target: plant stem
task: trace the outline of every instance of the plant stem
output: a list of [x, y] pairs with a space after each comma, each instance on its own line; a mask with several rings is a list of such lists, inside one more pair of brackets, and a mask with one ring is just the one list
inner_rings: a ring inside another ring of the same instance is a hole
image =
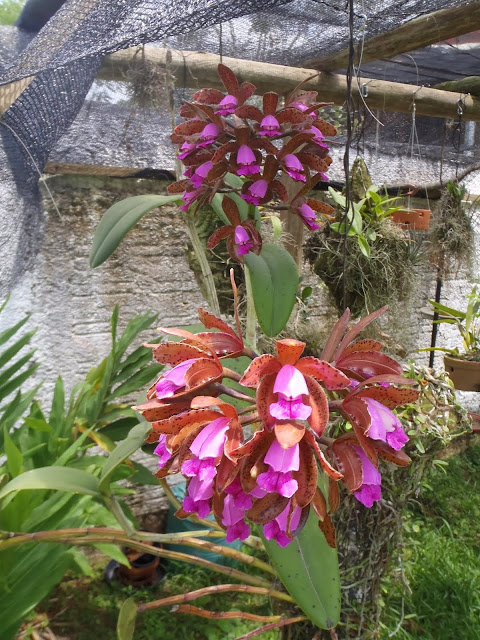
[[236, 638], [235, 640], [248, 640], [267, 631], [280, 628], [288, 625], [304, 621], [308, 619], [306, 616], [297, 616], [299, 617], [283, 619], [278, 622], [274, 623], [268, 624], [260, 628], [254, 630], [246, 634]]
[[134, 530], [130, 522], [124, 513], [120, 505], [115, 496], [111, 495], [105, 498], [106, 505], [122, 528], [126, 533], [130, 536], [134, 534]]
[[256, 326], [256, 316], [254, 304], [253, 292], [250, 275], [248, 268], [244, 266], [244, 271], [246, 287], [247, 313], [246, 322], [246, 343], [255, 351], [257, 347]]
[[202, 275], [205, 285], [205, 292], [206, 298], [211, 310], [215, 315], [220, 316], [221, 314], [213, 276], [210, 266], [207, 259], [205, 248], [199, 236], [195, 223], [193, 214], [187, 211], [184, 215], [187, 231], [197, 259], [199, 263]]
[[244, 592], [274, 597], [289, 602], [294, 602], [293, 598], [285, 592], [248, 585], [225, 584], [223, 585], [216, 585], [199, 589], [188, 593], [172, 596], [143, 604], [138, 605], [138, 612], [140, 612], [156, 608], [174, 605], [197, 599], [204, 596], [227, 592]]
[[180, 613], [196, 615], [200, 617], [215, 619], [236, 619], [238, 618], [246, 620], [265, 622], [278, 622], [282, 620], [281, 616], [264, 616], [238, 611], [211, 611], [199, 608], [192, 605], [176, 605], [171, 612], [175, 613]]
[[247, 402], [251, 404], [255, 404], [255, 398], [234, 389], [221, 384], [217, 382], [216, 387], [222, 394], [228, 395], [239, 400]]

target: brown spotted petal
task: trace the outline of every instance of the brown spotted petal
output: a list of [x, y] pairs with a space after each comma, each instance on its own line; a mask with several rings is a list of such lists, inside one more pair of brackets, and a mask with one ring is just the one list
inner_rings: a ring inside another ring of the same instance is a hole
[[338, 482], [329, 477], [329, 488], [328, 501], [329, 513], [333, 514], [338, 508], [340, 501], [340, 496], [338, 486]]
[[364, 339], [353, 342], [343, 350], [342, 357], [353, 352], [366, 351], [381, 351], [383, 345], [379, 342], [375, 340], [371, 339]]
[[[186, 388], [184, 393], [190, 392], [195, 389], [197, 389], [210, 383], [219, 380], [223, 377], [223, 368], [218, 359], [216, 358], [199, 358], [190, 365], [185, 375]], [[178, 396], [181, 394], [175, 394]]]
[[378, 459], [373, 442], [366, 434], [371, 425], [372, 420], [366, 403], [359, 398], [355, 397], [351, 397], [343, 400], [342, 407], [344, 415], [351, 423], [360, 446], [374, 466], [378, 467]]
[[199, 347], [181, 342], [179, 343], [170, 342], [168, 343], [163, 343], [154, 346], [152, 354], [154, 359], [163, 364], [167, 364], [173, 367], [189, 359], [193, 359], [205, 357], [205, 350], [203, 350]]
[[144, 403], [133, 408], [143, 414], [144, 418], [149, 422], [153, 422], [160, 421], [182, 412], [188, 409], [190, 405], [189, 400], [182, 399], [177, 401], [165, 402], [156, 399], [152, 399]]
[[328, 363], [311, 356], [306, 356], [308, 357], [301, 358], [297, 365], [297, 369], [305, 375], [308, 375], [322, 382], [326, 388], [330, 390], [345, 389], [350, 385], [351, 380], [335, 367]]
[[212, 349], [219, 358], [226, 357], [237, 357], [243, 352], [243, 341], [239, 340], [236, 336], [220, 332], [205, 332], [198, 334], [204, 342]]
[[249, 82], [243, 82], [240, 87], [236, 96], [239, 104], [243, 104], [247, 100], [255, 93], [256, 89], [255, 85]]
[[239, 84], [234, 72], [228, 67], [222, 63], [220, 63], [217, 68], [218, 74], [225, 88], [229, 94], [236, 96], [239, 89]]
[[337, 360], [335, 365], [350, 377], [360, 381], [374, 376], [386, 374], [395, 374], [400, 375], [403, 369], [401, 365], [392, 358], [383, 353], [376, 351], [362, 351], [350, 353], [344, 356], [343, 353]]
[[295, 365], [303, 352], [305, 347], [305, 343], [294, 339], [284, 339], [282, 340], [277, 340], [276, 344], [278, 359], [282, 366], [285, 365]]
[[318, 522], [319, 527], [323, 533], [328, 544], [332, 548], [336, 549], [336, 533], [335, 528], [331, 519], [329, 515], [326, 515], [324, 519]]
[[293, 478], [297, 480], [298, 488], [295, 494], [295, 499], [298, 505], [303, 508], [309, 504], [313, 499], [317, 490], [318, 478], [318, 471], [315, 456], [313, 450], [305, 443], [300, 443], [299, 453], [300, 457], [300, 466], [298, 471], [292, 472]]
[[374, 445], [379, 457], [384, 460], [392, 463], [398, 466], [404, 467], [409, 465], [411, 461], [410, 457], [402, 450], [394, 450], [387, 444], [381, 441], [375, 441]]
[[202, 132], [205, 126], [205, 121], [199, 120], [189, 120], [180, 124], [175, 128], [174, 132], [175, 134], [188, 137]]
[[217, 492], [223, 492], [227, 486], [228, 486], [235, 480], [239, 473], [240, 468], [238, 464], [236, 464], [226, 457], [222, 457], [221, 461], [217, 467], [216, 484]]
[[336, 466], [343, 475], [342, 480], [349, 492], [357, 491], [361, 486], [363, 482], [363, 467], [361, 459], [350, 442], [338, 440], [330, 446], [330, 451], [336, 463]]
[[306, 383], [309, 393], [309, 403], [312, 409], [312, 413], [307, 419], [308, 423], [317, 436], [321, 436], [323, 433], [328, 423], [329, 417], [329, 413], [328, 400], [324, 391], [315, 379], [309, 376], [305, 376]]
[[256, 358], [252, 361], [239, 382], [242, 385], [248, 387], [254, 387], [258, 385], [262, 377], [269, 374], [276, 373], [280, 370], [281, 366], [280, 362], [272, 355], [268, 354], [264, 354]]
[[311, 504], [318, 518], [322, 521], [327, 515], [327, 504], [324, 496], [321, 490], [317, 487], [316, 491]]
[[193, 96], [193, 100], [198, 103], [210, 105], [217, 105], [225, 98], [225, 94], [218, 90], [209, 88], [198, 90]]
[[335, 126], [328, 122], [322, 119], [314, 120], [313, 126], [320, 130], [322, 134], [328, 137], [333, 137], [337, 135], [337, 130]]
[[263, 110], [265, 115], [274, 115], [276, 111], [278, 105], [279, 97], [277, 93], [273, 92], [266, 92], [263, 97]]
[[[279, 112], [275, 117], [280, 124], [287, 122], [294, 124], [299, 124], [303, 123], [307, 121], [307, 117], [300, 111], [294, 108], [287, 107]], [[313, 133], [312, 135], [309, 137], [313, 137]], [[309, 119], [311, 123], [311, 119], [309, 118]]]
[[271, 493], [261, 498], [256, 500], [251, 508], [246, 513], [247, 518], [252, 522], [256, 524], [265, 524], [275, 519], [286, 507], [289, 499], [276, 493]]
[[235, 110], [235, 115], [240, 118], [243, 119], [253, 120], [260, 123], [263, 118], [262, 112], [256, 107], [252, 105], [243, 105]]
[[314, 134], [306, 133], [299, 133], [291, 138], [287, 144], [285, 144], [278, 155], [279, 159], [283, 158], [288, 154], [294, 153], [300, 146], [311, 140]]
[[414, 402], [418, 399], [419, 393], [416, 389], [408, 388], [400, 388], [391, 386], [387, 387], [379, 386], [375, 386], [362, 389], [356, 394], [356, 397], [367, 397], [378, 401], [390, 409], [394, 409], [399, 406]]
[[258, 387], [256, 400], [258, 413], [262, 422], [267, 429], [271, 429], [277, 420], [270, 414], [270, 405], [276, 401], [276, 394], [273, 393], [273, 390], [276, 378], [276, 374], [270, 374], [263, 377]]
[[327, 474], [330, 477], [337, 480], [341, 479], [343, 477], [341, 473], [332, 467], [326, 458], [323, 452], [319, 446], [315, 438], [311, 432], [307, 431], [306, 430], [304, 438], [311, 445], [319, 461], [322, 468]]
[[232, 225], [228, 225], [220, 228], [215, 231], [209, 238], [207, 244], [207, 248], [210, 250], [214, 249], [219, 243], [222, 240], [230, 236], [235, 233], [235, 229]]
[[216, 411], [208, 409], [201, 409], [197, 410], [190, 410], [178, 415], [175, 415], [163, 420], [152, 422], [152, 430], [157, 433], [157, 440], [158, 438], [158, 433], [169, 434], [177, 434], [184, 428], [189, 425], [196, 424], [207, 424], [219, 417], [219, 413]]

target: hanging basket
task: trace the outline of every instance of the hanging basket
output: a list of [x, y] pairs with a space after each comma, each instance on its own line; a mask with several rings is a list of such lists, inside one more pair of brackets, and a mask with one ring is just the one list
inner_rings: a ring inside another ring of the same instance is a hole
[[445, 370], [449, 375], [454, 384], [456, 390], [480, 392], [480, 361], [474, 361], [455, 358], [449, 355], [444, 355], [444, 362]]
[[428, 230], [430, 223], [431, 213], [431, 209], [412, 209], [408, 210], [400, 210], [396, 211], [391, 214], [391, 220], [395, 223], [406, 229], [423, 230]]

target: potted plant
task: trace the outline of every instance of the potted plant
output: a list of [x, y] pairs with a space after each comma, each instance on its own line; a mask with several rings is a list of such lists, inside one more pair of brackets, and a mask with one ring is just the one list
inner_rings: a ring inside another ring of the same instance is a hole
[[435, 323], [444, 323], [456, 325], [462, 339], [463, 347], [463, 354], [457, 348], [451, 349], [436, 347], [430, 348], [426, 351], [439, 350], [445, 352], [444, 359], [445, 369], [449, 374], [456, 388], [465, 391], [480, 391], [480, 293], [476, 284], [467, 298], [468, 302], [466, 312], [443, 305], [437, 302], [430, 300], [433, 309], [438, 315], [438, 319], [434, 320]]

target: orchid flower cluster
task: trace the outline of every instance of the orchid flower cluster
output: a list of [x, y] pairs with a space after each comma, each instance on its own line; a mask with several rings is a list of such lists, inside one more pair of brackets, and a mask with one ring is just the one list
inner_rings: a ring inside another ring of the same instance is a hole
[[[263, 535], [283, 547], [289, 544], [301, 530], [312, 509], [330, 545], [335, 547], [335, 534], [330, 516], [339, 504], [339, 484], [343, 486], [368, 508], [381, 499], [381, 480], [379, 458], [404, 467], [410, 460], [401, 449], [408, 439], [393, 408], [417, 399], [417, 391], [409, 387], [412, 381], [402, 377], [402, 366], [382, 351], [382, 345], [374, 340], [356, 340], [360, 331], [384, 310], [372, 314], [347, 331], [348, 311], [337, 321], [320, 358], [302, 355], [306, 344], [294, 339], [276, 340], [276, 355], [255, 353], [244, 344], [236, 311], [236, 331], [219, 318], [200, 308], [199, 317], [207, 331], [196, 334], [177, 328], [162, 328], [162, 332], [181, 340], [151, 345], [154, 359], [170, 367], [149, 390], [146, 403], [136, 407], [153, 426], [148, 441], [157, 443], [155, 453], [159, 458], [158, 477], [180, 472], [187, 480], [186, 494], [177, 516], [184, 519], [194, 513], [203, 519], [211, 513], [226, 531], [226, 541], [247, 539], [251, 523], [263, 526]], [[252, 361], [242, 375], [224, 366], [222, 360], [246, 355]], [[328, 479], [326, 494], [318, 486], [322, 478]], [[225, 384], [233, 380], [237, 388]]]
[[[325, 174], [331, 162], [326, 137], [336, 136], [335, 127], [319, 117], [318, 110], [327, 103], [316, 102], [318, 92], [294, 90], [280, 107], [278, 94], [270, 91], [263, 96], [263, 110], [246, 101], [254, 95], [255, 87], [249, 82], [239, 83], [233, 71], [223, 64], [218, 64], [218, 73], [227, 93], [212, 89], [203, 89], [194, 94], [192, 103], [184, 103], [179, 114], [187, 120], [176, 127], [171, 139], [173, 143], [180, 145], [178, 157], [186, 167], [185, 178], [169, 186], [169, 193], [183, 193], [181, 209], [211, 201], [216, 193], [230, 193], [236, 190], [225, 180], [229, 173], [243, 178], [243, 186], [236, 191], [245, 202], [253, 206], [264, 205], [276, 197], [295, 213], [311, 231], [323, 227], [317, 220], [317, 214], [327, 217], [335, 211], [332, 206], [313, 199], [308, 199], [306, 195], [318, 181], [327, 179]], [[242, 256], [251, 251], [259, 253], [261, 248], [258, 235], [250, 221], [243, 221], [231, 206], [227, 215], [231, 225], [219, 230], [210, 244], [211, 248], [223, 238], [230, 236], [228, 248], [235, 260], [242, 261]], [[281, 180], [282, 175], [288, 176], [299, 186], [292, 198]]]

